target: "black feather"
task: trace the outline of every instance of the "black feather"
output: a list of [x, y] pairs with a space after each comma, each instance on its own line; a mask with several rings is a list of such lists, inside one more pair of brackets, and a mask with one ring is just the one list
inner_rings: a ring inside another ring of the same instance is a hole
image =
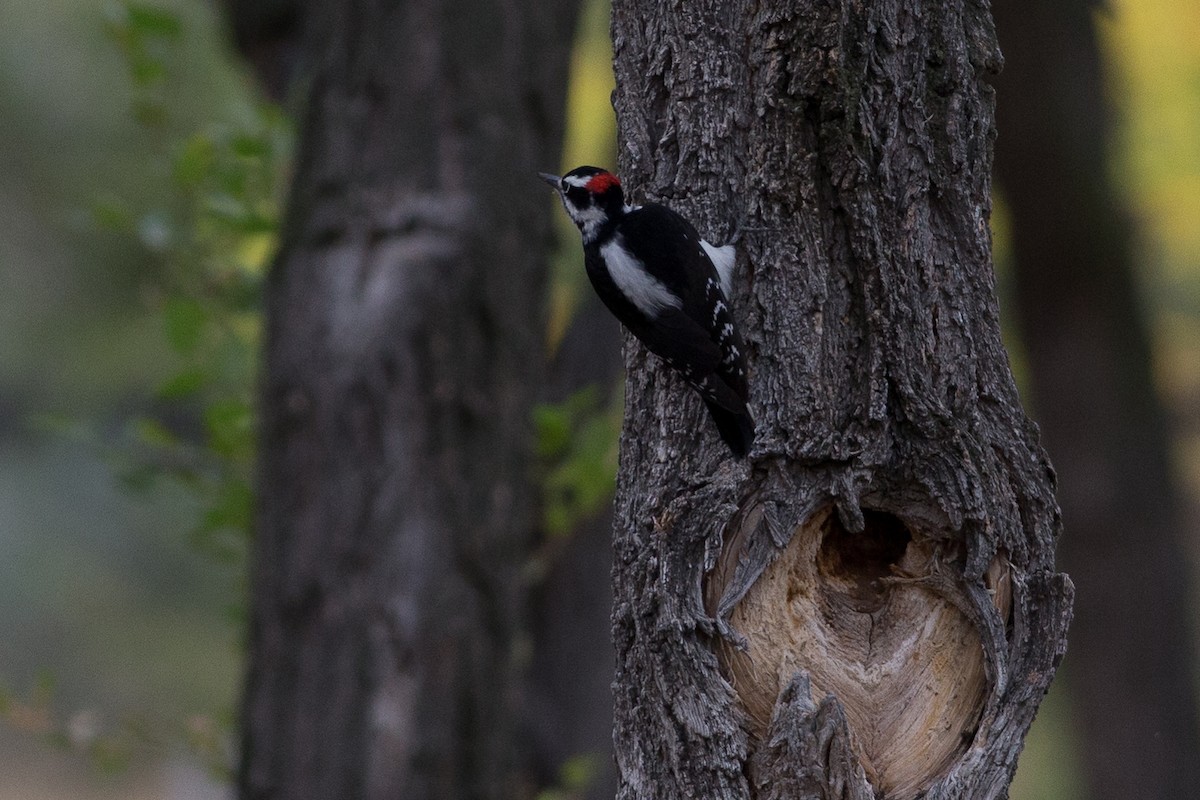
[[[588, 188], [569, 185], [569, 178], [588, 178], [604, 173], [596, 167], [582, 167], [570, 172], [558, 187], [567, 208], [583, 233], [586, 271], [601, 300], [633, 335], [670, 365], [701, 395], [720, 435], [735, 456], [745, 457], [755, 439], [755, 427], [747, 405], [748, 391], [744, 345], [721, 286], [720, 278], [694, 227], [680, 215], [662, 205], [652, 204], [631, 208], [625, 206], [619, 182], [606, 179], [601, 190], [588, 194]], [[628, 255], [617, 261], [625, 277], [632, 262], [668, 289], [675, 300], [671, 303], [647, 302], [645, 295], [635, 293], [627, 298], [610, 273], [602, 248], [614, 242]], [[553, 184], [553, 176], [542, 175], [543, 179]]]

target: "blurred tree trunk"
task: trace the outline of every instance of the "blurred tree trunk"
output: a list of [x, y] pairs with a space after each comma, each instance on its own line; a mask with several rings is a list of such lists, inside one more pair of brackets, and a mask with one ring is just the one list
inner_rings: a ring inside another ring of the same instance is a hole
[[238, 50], [254, 69], [262, 88], [271, 99], [277, 102], [282, 101], [294, 83], [302, 61], [303, 18], [304, 0], [222, 0], [231, 36]]
[[1181, 506], [1170, 468], [1168, 425], [1154, 386], [1151, 349], [1133, 272], [1133, 230], [1109, 178], [1110, 118], [1093, 20], [1095, 4], [1086, 0], [997, 0], [994, 7], [1007, 64], [998, 81], [1000, 134], [997, 151], [997, 179], [1012, 212], [1017, 310], [1032, 377], [1033, 403], [1061, 478], [1061, 502], [1067, 533], [1061, 555], [1079, 589], [1079, 613], [1072, 629], [1069, 683], [1082, 734], [1080, 750], [1091, 799], [1200, 797], [1200, 735], [1197, 728], [1192, 608]]
[[519, 680], [528, 649], [525, 568], [537, 523], [531, 460], [530, 408], [541, 380], [549, 202], [532, 173], [557, 162], [574, 4], [356, 0], [348, 3], [314, 3], [303, 5], [306, 101], [297, 166], [282, 246], [267, 283], [267, 340], [262, 392], [260, 504], [253, 568], [250, 662], [243, 709], [242, 798], [510, 798], [524, 793], [518, 730]]
[[1000, 338], [990, 258], [991, 91], [984, 78], [1000, 64], [987, 5], [973, 0], [885, 0], [873, 3], [727, 0], [670, 5], [648, 0], [616, 0], [613, 20], [622, 169], [636, 200], [666, 200], [720, 242], [738, 225], [744, 236], [733, 304], [747, 334], [760, 438], [748, 463], [730, 460], [693, 393], [632, 341], [625, 350], [629, 376], [615, 529], [616, 751], [623, 798], [932, 798], [984, 800], [1005, 796], [1025, 734], [1064, 649], [1072, 589], [1052, 563], [1059, 522], [1050, 467], [1021, 408]]

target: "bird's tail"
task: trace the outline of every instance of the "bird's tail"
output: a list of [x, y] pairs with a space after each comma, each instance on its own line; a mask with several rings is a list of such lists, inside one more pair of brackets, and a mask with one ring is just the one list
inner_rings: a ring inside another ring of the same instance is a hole
[[739, 413], [730, 411], [705, 397], [705, 403], [722, 439], [737, 458], [744, 458], [752, 446], [755, 436], [755, 425], [749, 413]]

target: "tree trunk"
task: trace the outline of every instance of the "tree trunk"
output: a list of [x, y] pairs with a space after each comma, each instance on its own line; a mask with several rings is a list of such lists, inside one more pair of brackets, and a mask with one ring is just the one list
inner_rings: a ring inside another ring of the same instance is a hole
[[551, 206], [534, 173], [557, 162], [574, 4], [358, 0], [328, 4], [313, 1], [302, 11], [311, 66], [298, 162], [282, 247], [268, 281], [266, 362], [262, 388], [260, 506], [253, 569], [250, 663], [243, 710], [243, 755], [239, 784], [241, 798], [509, 798], [518, 793], [517, 680], [526, 647], [524, 573], [536, 520], [531, 464], [530, 410], [542, 371], [543, 301]]
[[1018, 315], [1032, 376], [1034, 406], [1044, 426], [1046, 444], [1062, 471], [1062, 511], [1069, 530], [1061, 553], [1080, 589], [1079, 615], [1073, 628], [1069, 687], [1082, 736], [1079, 749], [1090, 799], [1200, 797], [1200, 729], [1197, 722], [1188, 560], [1178, 494], [1170, 468], [1168, 425], [1154, 386], [1151, 351], [1133, 277], [1133, 229], [1109, 180], [1110, 120], [1093, 20], [1094, 4], [1083, 0], [999, 0], [995, 9], [1008, 64], [998, 83], [1000, 132], [996, 173], [1012, 213]]
[[990, 258], [991, 91], [984, 80], [1000, 63], [987, 6], [976, 2], [700, 2], [670, 6], [648, 0], [617, 0], [613, 18], [622, 171], [639, 198], [670, 203], [716, 242], [742, 232], [733, 306], [748, 338], [759, 440], [748, 462], [730, 461], [694, 395], [640, 346], [627, 342], [628, 384], [615, 531], [616, 749], [623, 798], [992, 798], [1005, 796], [1027, 730], [1065, 648], [1073, 588], [1052, 562], [1059, 522], [1052, 470], [1020, 405], [1000, 337]]

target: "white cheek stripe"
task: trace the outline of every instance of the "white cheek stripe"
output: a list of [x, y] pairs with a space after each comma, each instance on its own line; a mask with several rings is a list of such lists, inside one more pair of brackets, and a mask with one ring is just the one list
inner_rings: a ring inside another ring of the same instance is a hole
[[563, 178], [564, 182], [575, 187], [584, 188], [593, 176], [568, 176]]
[[731, 295], [733, 271], [736, 259], [736, 251], [734, 245], [727, 245], [720, 247], [716, 247], [701, 239], [700, 244], [712, 262], [719, 276], [722, 289], [727, 298]]
[[585, 245], [591, 242], [595, 237], [600, 226], [608, 219], [604, 210], [595, 206], [591, 206], [581, 209], [574, 207], [564, 196], [563, 203], [569, 215], [581, 231]]
[[620, 238], [616, 238], [601, 247], [601, 253], [611, 277], [624, 296], [630, 300], [641, 312], [649, 317], [656, 317], [659, 312], [669, 307], [680, 308], [683, 302], [668, 290], [666, 286], [646, 271], [642, 264], [623, 247]]

